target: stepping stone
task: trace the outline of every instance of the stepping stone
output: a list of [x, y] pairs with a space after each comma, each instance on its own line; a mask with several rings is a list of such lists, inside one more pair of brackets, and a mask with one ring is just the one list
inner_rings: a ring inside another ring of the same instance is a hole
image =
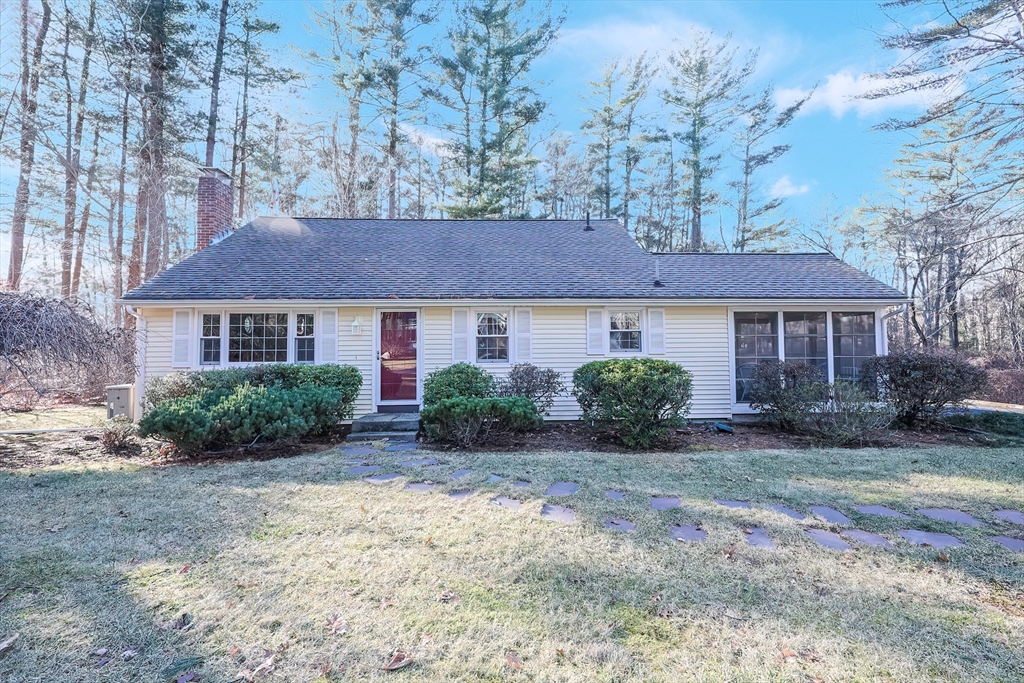
[[744, 530], [744, 535], [748, 544], [753, 547], [768, 549], [773, 549], [777, 546], [768, 536], [762, 528], [749, 528]]
[[635, 525], [631, 522], [627, 520], [614, 518], [609, 520], [605, 523], [605, 528], [612, 530], [624, 532], [631, 532], [635, 531]]
[[402, 467], [417, 467], [433, 465], [437, 465], [438, 461], [433, 458], [419, 458], [421, 459], [416, 459], [405, 461], [401, 463]]
[[358, 475], [367, 474], [381, 469], [381, 465], [360, 465], [356, 466], [350, 467], [344, 470], [347, 474]]
[[518, 488], [528, 488], [531, 486], [531, 482], [525, 481], [517, 481], [513, 482], [512, 486]]
[[459, 490], [457, 491], [453, 491], [448, 494], [451, 499], [458, 501], [463, 501], [475, 492], [472, 490]]
[[406, 485], [405, 490], [418, 493], [425, 493], [430, 491], [437, 486], [437, 484], [424, 482], [419, 482], [415, 483], [410, 483]]
[[806, 532], [816, 543], [827, 548], [838, 550], [849, 550], [853, 548], [842, 539], [839, 535], [829, 531], [820, 529], [807, 529]]
[[903, 538], [916, 545], [929, 546], [939, 549], [950, 547], [955, 547], [964, 545], [961, 541], [950, 535], [942, 533], [929, 532], [917, 530], [901, 530], [897, 532]]
[[1024, 525], [1024, 512], [1019, 511], [1017, 510], [1008, 509], [1004, 510], [997, 510], [993, 512], [994, 516], [1005, 521], [1020, 525]]
[[697, 526], [691, 525], [676, 525], [670, 527], [670, 537], [675, 540], [683, 541], [702, 542], [706, 540], [707, 534], [704, 530]]
[[989, 539], [1013, 551], [1024, 551], [1024, 540], [1003, 536], [996, 536]]
[[853, 506], [857, 511], [863, 514], [887, 517], [903, 519], [910, 519], [910, 517], [903, 513], [881, 505], [865, 505], [861, 506]]
[[571, 482], [555, 482], [549, 486], [545, 493], [548, 496], [564, 496], [573, 494], [579, 489], [579, 485]]
[[503, 481], [504, 479], [503, 477], [493, 474], [491, 474], [487, 479], [486, 483], [495, 483]]
[[340, 450], [346, 455], [358, 456], [359, 455], [370, 455], [377, 454], [381, 451], [370, 447], [359, 446], [355, 447], [344, 447]]
[[790, 517], [798, 521], [804, 520], [805, 516], [801, 513], [788, 507], [783, 505], [774, 504], [769, 506], [769, 508], [775, 511]]
[[679, 507], [680, 503], [680, 498], [676, 497], [652, 497], [650, 504], [652, 509], [659, 511]]
[[880, 547], [893, 548], [892, 544], [885, 538], [877, 534], [857, 529], [851, 529], [842, 532], [842, 536], [863, 544], [876, 547]]
[[418, 450], [418, 444], [410, 442], [406, 442], [402, 443], [397, 443], [386, 446], [384, 450], [388, 452], [409, 451], [414, 450]]
[[751, 505], [749, 502], [732, 500], [717, 499], [713, 499], [715, 503], [730, 509], [750, 509]]
[[571, 509], [556, 505], [550, 504], [544, 504], [541, 511], [541, 516], [547, 519], [564, 523], [573, 523], [575, 520], [575, 512]]
[[970, 515], [961, 511], [953, 509], [918, 509], [918, 513], [935, 520], [956, 523], [976, 527], [981, 526], [981, 522]]
[[621, 492], [613, 490], [607, 490], [606, 493], [606, 497], [610, 499], [619, 501], [624, 500], [625, 495]]
[[373, 475], [369, 477], [365, 477], [364, 480], [370, 483], [384, 483], [403, 476], [399, 473], [384, 473], [386, 474]]
[[474, 470], [470, 469], [459, 469], [454, 472], [450, 475], [452, 479], [459, 479], [474, 473]]
[[810, 510], [821, 517], [827, 522], [835, 524], [847, 525], [852, 524], [851, 520], [839, 511], [827, 506], [815, 505], [817, 506], [809, 506]]
[[499, 496], [490, 501], [494, 504], [501, 507], [513, 510], [519, 510], [521, 506], [521, 502], [519, 500], [513, 499], [503, 496]]

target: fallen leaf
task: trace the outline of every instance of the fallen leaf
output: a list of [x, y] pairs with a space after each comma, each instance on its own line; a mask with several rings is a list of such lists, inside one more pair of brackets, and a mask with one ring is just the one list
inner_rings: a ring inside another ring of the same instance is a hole
[[735, 629], [737, 633], [741, 635], [745, 634], [745, 629], [741, 627], [738, 627]]
[[458, 600], [459, 596], [455, 591], [446, 590], [436, 597], [437, 601], [443, 603], [450, 603]]
[[333, 561], [329, 559], [326, 559], [325, 562], [329, 567], [333, 567]]
[[98, 656], [101, 657], [107, 654], [108, 650], [107, 648], [100, 648], [98, 649], [92, 653], [94, 656]]
[[516, 652], [512, 651], [508, 651], [506, 654], [506, 658], [509, 664], [516, 670], [521, 670], [523, 667], [523, 661]]
[[393, 671], [398, 670], [410, 665], [413, 661], [411, 655], [407, 653], [399, 651], [396, 651], [390, 660], [382, 669], [386, 671]]
[[948, 554], [944, 553], [940, 553], [935, 557], [941, 562], [946, 563], [950, 562], [950, 558]]
[[380, 608], [384, 609], [395, 604], [395, 602], [389, 598], [382, 598]]
[[797, 653], [796, 653], [787, 647], [783, 647], [781, 651], [781, 655], [784, 661], [789, 662], [797, 657]]
[[354, 588], [346, 590], [346, 594], [351, 597], [353, 597], [361, 592], [362, 588], [356, 587], [358, 588]]
[[802, 651], [804, 652], [799, 652], [799, 656], [803, 659], [808, 660], [806, 661], [817, 662], [821, 660], [815, 653], [808, 651]]
[[241, 582], [237, 582], [235, 586], [242, 588], [250, 588], [259, 586], [257, 582], [251, 582], [245, 583]]
[[744, 534], [752, 535], [754, 533], [748, 528], [743, 528], [742, 530]]
[[227, 651], [227, 655], [229, 656], [233, 656], [237, 654], [240, 650], [240, 648], [236, 647], [232, 647]]
[[110, 662], [112, 660], [109, 658], [103, 658], [93, 667], [97, 669], [101, 668]]
[[134, 648], [130, 648], [121, 653], [121, 658], [125, 661], [129, 661], [139, 654], [138, 650]]
[[429, 545], [432, 541], [432, 536], [429, 536], [424, 543], [424, 545]]
[[722, 550], [723, 554], [726, 558], [731, 559], [734, 555], [736, 551], [736, 545], [734, 544], [727, 548]]
[[0, 642], [0, 657], [12, 648], [19, 637], [19, 633], [14, 633], [2, 642]]
[[192, 565], [186, 565], [180, 570], [179, 570], [178, 574], [183, 574], [187, 572], [191, 569]]
[[328, 619], [326, 628], [331, 635], [344, 635], [347, 631], [348, 623], [339, 615], [334, 615]]
[[564, 657], [565, 655], [564, 649], [558, 648], [560, 649], [556, 649], [556, 653], [560, 656]]

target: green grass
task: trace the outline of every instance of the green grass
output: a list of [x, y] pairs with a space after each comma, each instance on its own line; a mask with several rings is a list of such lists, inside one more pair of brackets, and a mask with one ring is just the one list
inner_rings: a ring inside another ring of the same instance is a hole
[[[589, 453], [437, 454], [446, 466], [429, 474], [445, 484], [427, 495], [402, 492], [405, 478], [378, 487], [346, 475], [337, 451], [271, 461], [149, 467], [113, 463], [0, 473], [0, 596], [0, 642], [11, 632], [21, 633], [16, 648], [0, 659], [0, 681], [159, 681], [161, 672], [192, 664], [210, 682], [232, 681], [274, 653], [274, 672], [256, 680], [811, 681], [1014, 681], [1024, 668], [1024, 557], [985, 540], [994, 533], [1022, 533], [990, 516], [995, 508], [1024, 509], [1024, 456], [1019, 449], [916, 448], [908, 449], [625, 454]], [[838, 553], [815, 546], [801, 531], [808, 526], [762, 508], [729, 511], [710, 502], [718, 496], [794, 506], [829, 504], [852, 516], [859, 527], [894, 537], [908, 522], [857, 516], [851, 505], [878, 502], [910, 513], [918, 507], [959, 507], [987, 522], [983, 530], [914, 518], [912, 527], [953, 533], [968, 544], [942, 553], [897, 542], [897, 550]], [[578, 523], [564, 526], [539, 517], [546, 486], [557, 479], [582, 483], [579, 493], [554, 501], [576, 509]], [[700, 523], [710, 536], [704, 545], [673, 542], [666, 533], [674, 523]], [[763, 526], [780, 546], [773, 552], [746, 547], [742, 527]], [[394, 674], [380, 670], [394, 648], [413, 653], [415, 664]], [[650, 495], [678, 495], [683, 506], [662, 513], [649, 510]], [[636, 522], [636, 534], [618, 534], [602, 529], [611, 515]], [[519, 512], [496, 508], [487, 501], [499, 492], [525, 501]], [[469, 485], [481, 492], [458, 504], [443, 493]], [[479, 474], [451, 485], [446, 473], [463, 466]], [[348, 624], [344, 634], [330, 634], [325, 625], [337, 616]], [[95, 671], [98, 648], [107, 648], [114, 661]], [[628, 492], [623, 503], [605, 498], [608, 487]], [[482, 484], [489, 471], [508, 477], [500, 484]], [[379, 460], [389, 471], [408, 455], [400, 455]], [[131, 646], [142, 652], [126, 663], [119, 654]], [[505, 656], [511, 650], [524, 660], [516, 671]], [[532, 480], [530, 490], [511, 488], [514, 479]], [[447, 590], [459, 596], [447, 602], [436, 599]]]
[[0, 431], [17, 430], [55, 429], [99, 426], [106, 418], [107, 410], [105, 406], [84, 406], [77, 405], [46, 409], [20, 412], [16, 411], [0, 411]]

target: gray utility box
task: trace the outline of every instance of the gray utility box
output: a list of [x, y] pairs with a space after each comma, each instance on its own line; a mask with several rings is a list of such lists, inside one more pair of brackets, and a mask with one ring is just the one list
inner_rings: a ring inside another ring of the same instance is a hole
[[115, 385], [106, 387], [107, 399], [107, 419], [123, 415], [134, 421], [135, 417], [134, 385], [127, 384], [125, 385]]

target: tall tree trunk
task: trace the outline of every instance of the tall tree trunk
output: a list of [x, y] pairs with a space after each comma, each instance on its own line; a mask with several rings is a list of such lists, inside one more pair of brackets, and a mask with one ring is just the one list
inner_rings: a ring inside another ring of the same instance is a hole
[[[148, 229], [149, 201], [149, 194], [151, 165], [149, 159], [149, 148], [144, 144], [140, 150], [138, 163], [139, 175], [132, 242], [127, 271], [127, 289], [130, 290], [142, 284], [142, 265]], [[147, 131], [149, 113], [144, 105], [142, 112], [142, 129]], [[129, 318], [126, 322], [131, 324], [134, 318]]]
[[247, 163], [248, 154], [247, 145], [248, 104], [251, 69], [250, 38], [250, 30], [247, 25], [244, 47], [245, 61], [243, 80], [242, 106], [239, 136], [239, 150], [240, 166], [238, 200], [238, 218], [243, 220], [246, 201]]
[[345, 206], [345, 215], [349, 218], [357, 218], [358, 209], [356, 181], [357, 183], [359, 143], [359, 136], [361, 127], [360, 112], [363, 88], [360, 81], [353, 89], [352, 95], [349, 100], [349, 131], [350, 135], [348, 155]]
[[218, 113], [218, 101], [221, 73], [223, 62], [229, 0], [222, 0], [219, 16], [219, 30], [212, 76], [211, 91], [211, 99], [206, 140], [205, 166], [210, 167], [214, 166], [214, 158]]
[[30, 197], [30, 183], [35, 157], [37, 98], [43, 49], [51, 17], [51, 9], [47, 0], [42, 0], [43, 13], [30, 62], [28, 48], [29, 0], [22, 0], [21, 39], [21, 128], [19, 176], [12, 217], [11, 247], [7, 286], [14, 290], [20, 289], [24, 258], [24, 241]]
[[[398, 182], [397, 169], [397, 164], [398, 126], [396, 117], [392, 116], [389, 127], [388, 155], [389, 163], [388, 186], [388, 219], [395, 219], [397, 216], [397, 186]], [[392, 104], [397, 108], [397, 101]]]
[[91, 195], [95, 179], [100, 135], [100, 131], [98, 127], [95, 131], [90, 165], [88, 170], [85, 191], [86, 196], [78, 232], [70, 295], [71, 299], [77, 299], [79, 292], [83, 262], [83, 256], [91, 211]]
[[[123, 267], [125, 188], [127, 169], [127, 146], [129, 126], [129, 114], [130, 92], [126, 85], [122, 104], [121, 119], [122, 124], [121, 137], [121, 150], [118, 174], [117, 211], [117, 220], [116, 235], [113, 247], [114, 300], [120, 299], [124, 292]], [[121, 305], [115, 305], [114, 318], [116, 326], [122, 324], [122, 309]], [[131, 72], [131, 59], [126, 70]]]
[[147, 232], [144, 276], [148, 281], [162, 270], [165, 243], [167, 239], [166, 222], [164, 150], [164, 120], [166, 113], [165, 74], [166, 68], [166, 6], [163, 0], [158, 0], [152, 4], [153, 19], [149, 37], [149, 79], [148, 88], [151, 99], [150, 108], [144, 129], [144, 146], [149, 167], [148, 177]]

